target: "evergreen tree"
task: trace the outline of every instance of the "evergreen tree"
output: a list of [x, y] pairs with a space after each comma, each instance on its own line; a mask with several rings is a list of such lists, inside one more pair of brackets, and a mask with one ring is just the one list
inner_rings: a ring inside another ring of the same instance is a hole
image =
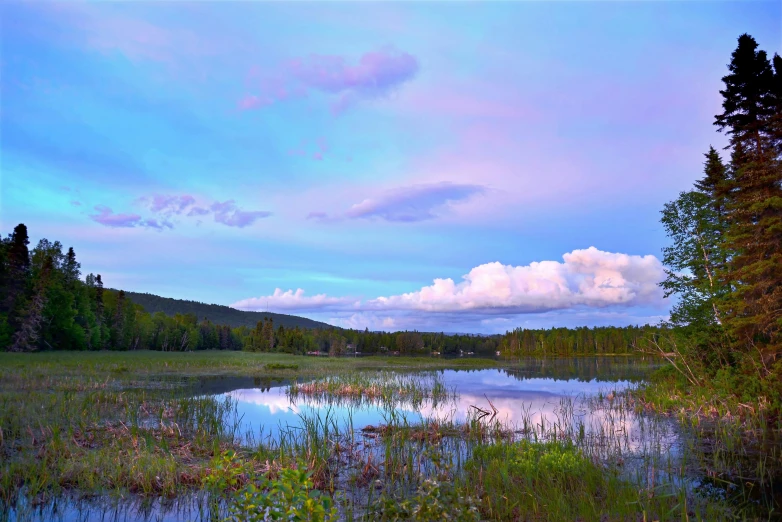
[[[726, 247], [730, 256], [730, 262], [722, 273], [723, 282], [734, 290], [723, 299], [722, 308], [728, 320], [728, 326], [740, 350], [759, 355], [760, 360], [751, 364], [768, 372], [768, 367], [782, 352], [780, 333], [782, 326], [782, 166], [779, 160], [778, 137], [773, 123], [779, 121], [780, 98], [777, 80], [764, 51], [758, 51], [756, 41], [746, 34], [741, 36], [729, 67], [731, 73], [723, 78], [726, 87], [722, 92], [724, 113], [715, 117], [715, 124], [730, 135], [734, 151], [731, 161], [731, 186], [727, 207], [728, 229], [726, 235]], [[775, 56], [775, 65], [780, 63]]]
[[769, 153], [768, 149], [774, 138], [769, 124], [777, 109], [774, 93], [774, 74], [765, 51], [757, 51], [758, 45], [754, 38], [744, 33], [738, 40], [738, 46], [732, 54], [732, 60], [728, 67], [730, 73], [722, 78], [726, 88], [720, 91], [723, 97], [723, 113], [715, 116], [715, 124], [730, 137], [732, 147], [740, 143], [754, 160], [765, 161]]
[[66, 283], [72, 288], [76, 281], [79, 281], [80, 275], [80, 263], [77, 262], [73, 247], [69, 247], [68, 251], [66, 255], [63, 270], [65, 277]]
[[775, 112], [771, 120], [771, 132], [773, 139], [773, 143], [777, 153], [778, 154], [782, 153], [782, 57], [775, 53], [772, 63], [774, 71], [774, 76], [772, 89], [774, 100], [776, 104]]
[[47, 301], [47, 289], [50, 277], [54, 268], [53, 257], [47, 256], [42, 265], [37, 277], [32, 296], [20, 314], [19, 319], [19, 326], [14, 335], [11, 351], [33, 351], [37, 349], [43, 315], [43, 311]]
[[7, 263], [5, 289], [7, 293], [1, 304], [3, 313], [7, 316], [7, 320], [12, 330], [17, 329], [20, 325], [17, 319], [20, 311], [24, 306], [24, 296], [30, 276], [30, 256], [28, 248], [29, 242], [27, 227], [23, 224], [19, 224], [14, 229], [8, 240], [6, 251]]

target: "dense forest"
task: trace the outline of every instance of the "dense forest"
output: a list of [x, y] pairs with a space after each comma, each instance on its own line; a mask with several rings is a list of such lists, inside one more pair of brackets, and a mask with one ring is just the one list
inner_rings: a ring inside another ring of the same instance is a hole
[[729, 137], [727, 162], [713, 146], [706, 152], [703, 176], [687, 191], [665, 206], [662, 212], [662, 222], [673, 244], [663, 251], [667, 277], [662, 285], [668, 294], [678, 298], [670, 317], [670, 333], [658, 347], [693, 386], [711, 385], [728, 393], [739, 391], [747, 397], [765, 397], [777, 402], [782, 395], [782, 224], [782, 57], [775, 54], [772, 61], [750, 35], [741, 35], [723, 80], [722, 113], [715, 116], [714, 125]]
[[244, 311], [232, 308], [228, 306], [162, 297], [152, 294], [131, 292], [126, 290], [125, 295], [136, 304], [141, 305], [148, 313], [162, 312], [172, 317], [177, 314], [193, 314], [199, 318], [205, 318], [213, 323], [227, 325], [233, 328], [242, 326], [253, 327], [260, 321], [271, 319], [275, 325], [281, 325], [287, 328], [330, 328], [332, 325], [298, 316], [267, 312]]
[[[616, 353], [630, 353], [645, 337], [656, 334], [656, 328], [593, 328], [537, 330], [515, 330], [504, 335], [489, 336], [410, 332], [373, 332], [341, 329], [301, 318], [301, 324], [275, 323], [278, 314], [265, 315], [251, 327], [244, 324], [237, 326], [210, 320], [208, 313], [216, 309], [227, 322], [230, 315], [221, 307], [106, 289], [100, 275], [88, 274], [83, 280], [73, 247], [64, 252], [60, 242], [43, 239], [30, 251], [27, 226], [20, 224], [0, 244], [0, 349], [13, 351], [58, 350], [136, 350], [143, 349], [167, 351], [216, 350], [244, 350], [258, 352], [353, 354], [385, 354], [418, 355], [437, 353], [444, 355], [493, 355], [498, 351], [510, 356], [533, 355], [576, 355]], [[135, 300], [153, 304], [153, 314]], [[183, 303], [200, 312], [181, 312]], [[316, 328], [301, 328], [299, 324], [320, 326]]]

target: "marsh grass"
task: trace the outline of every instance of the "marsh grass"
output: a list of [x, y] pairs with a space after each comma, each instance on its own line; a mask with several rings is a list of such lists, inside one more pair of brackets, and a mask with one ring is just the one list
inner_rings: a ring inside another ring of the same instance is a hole
[[403, 404], [419, 407], [426, 401], [430, 402], [433, 406], [456, 399], [455, 389], [448, 389], [438, 372], [403, 373], [388, 371], [369, 372], [343, 373], [303, 383], [295, 382], [285, 391], [293, 401], [301, 396], [322, 403], [359, 406], [366, 404], [377, 404], [387, 407], [394, 407]]
[[636, 411], [675, 419], [689, 458], [687, 464], [691, 474], [699, 475], [704, 493], [712, 494], [729, 499], [734, 505], [757, 506], [777, 517], [782, 517], [782, 419], [775, 415], [767, 399], [759, 397], [752, 404], [737, 397], [718, 394], [710, 387], [696, 388], [685, 387], [677, 378], [668, 377], [663, 373], [628, 396]]
[[[201, 519], [225, 515], [229, 493], [212, 492], [192, 501], [215, 471], [221, 456], [231, 451], [245, 483], [259, 475], [275, 481], [285, 470], [304, 470], [311, 489], [335, 498], [340, 520], [425, 520], [474, 512], [484, 520], [768, 520], [780, 467], [777, 441], [767, 436], [773, 420], [715, 404], [717, 416], [690, 415], [661, 407], [647, 388], [621, 393], [611, 389], [592, 397], [564, 397], [550, 415], [543, 415], [520, 404], [522, 420], [512, 425], [492, 415], [491, 404], [477, 404], [464, 421], [422, 414], [403, 414], [396, 408], [402, 399], [422, 407], [454, 397], [434, 372], [412, 376], [374, 367], [386, 365], [385, 359], [328, 359], [250, 354], [104, 354], [0, 355], [0, 515], [37, 505], [41, 510], [68, 495], [97, 499], [169, 499], [177, 506], [193, 501]], [[231, 375], [277, 379], [280, 375], [294, 382], [291, 392], [322, 401], [326, 406], [318, 415], [301, 415], [296, 425], [280, 426], [273, 437], [259, 432], [245, 433], [235, 400], [197, 393], [198, 376]], [[351, 412], [368, 403], [385, 408], [382, 425], [354, 427]], [[414, 367], [419, 361], [393, 358], [394, 369]], [[423, 368], [438, 369], [439, 360], [423, 359]], [[319, 383], [310, 394], [300, 390], [308, 383]], [[484, 361], [454, 361], [473, 368]], [[679, 397], [668, 404], [683, 404]], [[347, 416], [337, 410], [347, 406]]]

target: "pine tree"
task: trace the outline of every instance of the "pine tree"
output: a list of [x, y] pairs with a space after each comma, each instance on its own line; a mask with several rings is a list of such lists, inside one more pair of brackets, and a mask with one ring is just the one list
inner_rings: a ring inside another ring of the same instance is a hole
[[712, 146], [705, 155], [706, 160], [704, 166], [704, 177], [695, 182], [695, 188], [712, 199], [714, 210], [720, 215], [724, 214], [725, 199], [729, 190], [728, 170], [716, 149]]
[[773, 144], [777, 154], [782, 154], [782, 57], [775, 53], [772, 63], [774, 72], [772, 89], [773, 97], [776, 105], [773, 117], [772, 115], [770, 126]]
[[3, 310], [8, 316], [8, 321], [12, 329], [18, 327], [16, 316], [23, 303], [24, 294], [30, 277], [30, 256], [28, 248], [29, 242], [27, 227], [23, 224], [19, 224], [14, 229], [8, 240], [6, 251], [7, 262], [6, 277], [6, 295], [1, 304]]
[[95, 313], [97, 330], [97, 334], [95, 337], [97, 340], [96, 348], [103, 348], [106, 338], [107, 340], [104, 312], [104, 288], [101, 275], [97, 274], [95, 278]]
[[731, 146], [741, 143], [754, 160], [765, 161], [770, 151], [767, 150], [773, 141], [773, 133], [770, 128], [769, 124], [777, 109], [774, 93], [774, 74], [765, 51], [757, 51], [758, 45], [754, 38], [745, 33], [738, 38], [738, 46], [732, 54], [732, 60], [728, 67], [731, 73], [722, 78], [726, 88], [720, 91], [723, 97], [723, 113], [715, 116], [715, 125], [731, 137]]
[[[782, 353], [782, 246], [782, 166], [779, 159], [779, 132], [775, 126], [780, 118], [780, 78], [772, 69], [765, 52], [757, 50], [758, 44], [747, 34], [741, 36], [729, 66], [730, 74], [724, 77], [723, 103], [724, 113], [715, 117], [715, 124], [730, 135], [732, 147], [730, 191], [728, 192], [726, 246], [731, 259], [720, 277], [733, 291], [724, 298], [721, 307], [727, 319], [727, 324], [740, 350], [752, 355], [757, 354], [760, 360], [750, 359], [753, 365], [767, 374], [769, 365]], [[782, 72], [782, 62], [775, 56], [775, 69]]]
[[66, 282], [72, 289], [75, 284], [75, 282], [79, 280], [80, 276], [80, 263], [77, 262], [73, 247], [69, 247], [67, 254], [66, 253], [63, 269]]
[[44, 308], [47, 303], [47, 289], [54, 266], [53, 258], [49, 255], [44, 261], [35, 283], [32, 296], [21, 313], [19, 319], [19, 326], [14, 335], [11, 351], [25, 352], [26, 351], [33, 351], [38, 348], [38, 344]]

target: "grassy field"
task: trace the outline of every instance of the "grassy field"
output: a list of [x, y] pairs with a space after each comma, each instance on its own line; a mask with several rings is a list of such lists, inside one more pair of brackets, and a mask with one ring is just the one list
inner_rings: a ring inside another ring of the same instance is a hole
[[[128, 352], [43, 352], [30, 354], [0, 353], [0, 386], [13, 388], [30, 377], [70, 376], [92, 381], [102, 376], [110, 380], [123, 380], [127, 377], [138, 378], [169, 376], [231, 375], [238, 376], [276, 376], [287, 369], [275, 369], [275, 365], [296, 366], [296, 370], [288, 368], [288, 374], [307, 376], [345, 371], [368, 369], [427, 370], [451, 368], [475, 369], [496, 367], [498, 363], [490, 359], [447, 359], [431, 357], [345, 357], [335, 358], [266, 353], [253, 353], [229, 351], [173, 352], [132, 351]], [[35, 385], [27, 381], [26, 385]]]
[[[733, 466], [731, 447], [706, 455], [693, 444], [684, 448], [686, 464], [666, 453], [663, 444], [671, 418], [659, 413], [642, 414], [648, 404], [637, 391], [620, 396], [562, 400], [558, 422], [545, 424], [530, 417], [519, 426], [504, 425], [478, 409], [464, 422], [428, 419], [411, 425], [392, 408], [402, 399], [419, 404], [432, 399], [447, 400], [454, 394], [438, 380], [393, 371], [491, 368], [503, 363], [485, 359], [391, 358], [329, 358], [231, 352], [168, 353], [152, 352], [56, 353], [0, 354], [0, 517], [35, 518], [35, 509], [59, 498], [183, 499], [193, 492], [205, 493], [210, 517], [238, 520], [262, 520], [260, 513], [277, 513], [282, 519], [311, 520], [334, 518], [349, 520], [705, 520], [758, 519], [758, 511], [744, 502], [726, 502], [724, 495], [704, 494], [689, 486], [693, 470], [709, 465]], [[360, 434], [346, 429], [329, 408], [319, 416], [302, 416], [300, 426], [283, 431], [274, 441], [254, 442], [242, 433], [235, 402], [193, 392], [202, 379], [212, 376], [237, 376], [294, 382], [290, 394], [326, 401], [372, 403], [387, 409], [386, 423]], [[641, 412], [641, 445], [648, 448], [634, 463], [626, 462], [629, 440], [624, 425]], [[587, 408], [605, 421], [598, 432], [587, 432], [578, 421], [579, 411]], [[737, 445], [735, 433], [722, 430], [716, 442]]]

